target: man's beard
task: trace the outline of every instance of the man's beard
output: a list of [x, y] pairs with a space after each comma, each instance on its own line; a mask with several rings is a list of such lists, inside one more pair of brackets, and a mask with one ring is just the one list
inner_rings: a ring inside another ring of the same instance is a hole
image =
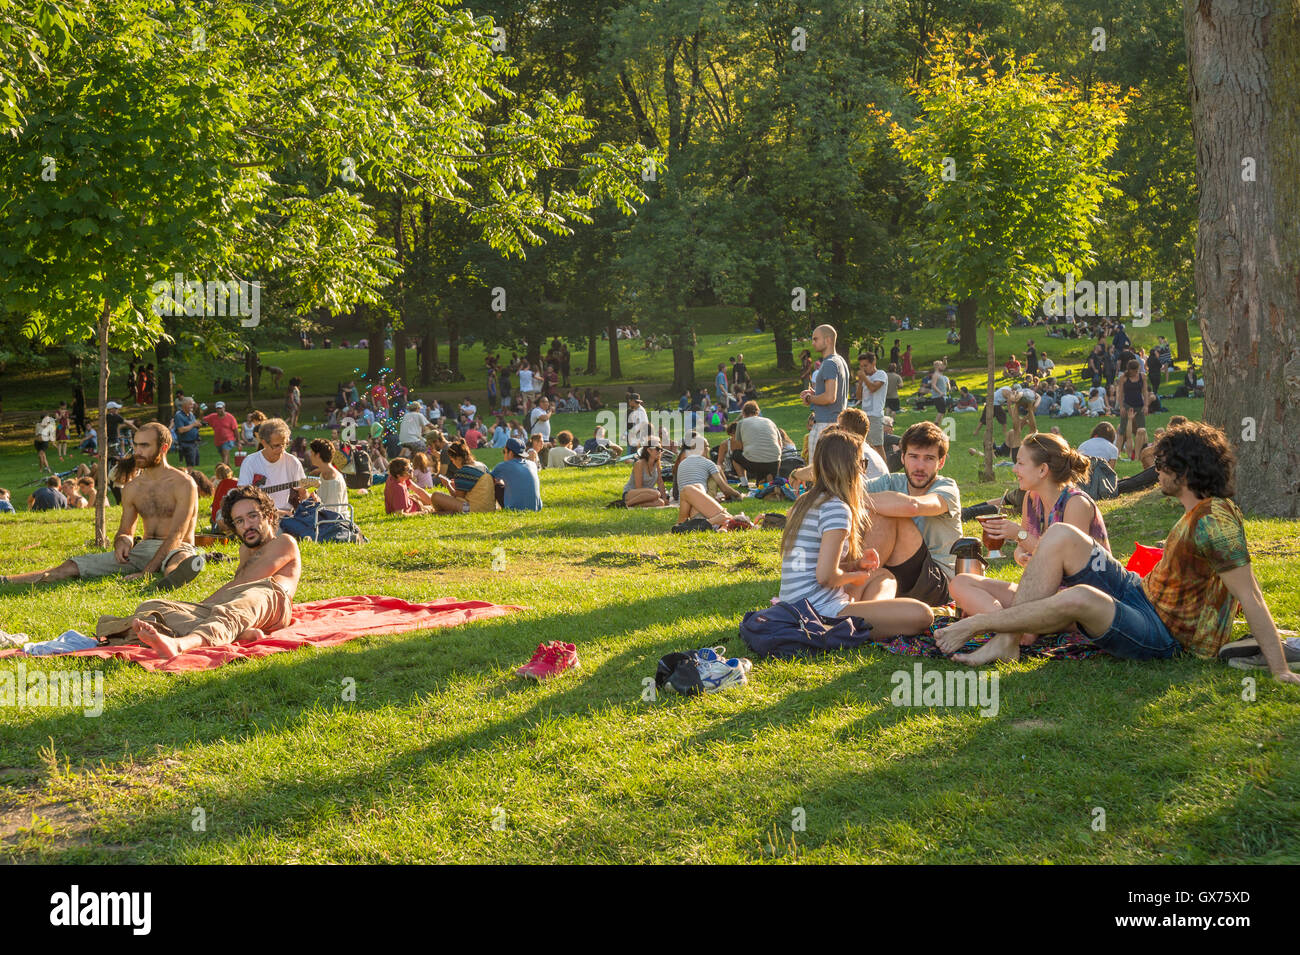
[[910, 486], [919, 490], [923, 490], [931, 485], [937, 476], [937, 471], [935, 475], [930, 477], [922, 483], [918, 484], [913, 478], [911, 472], [907, 472], [907, 479]]
[[267, 541], [269, 537], [260, 530], [256, 530], [256, 539], [250, 542], [246, 535], [251, 531], [246, 531], [241, 536], [241, 541], [247, 548], [254, 549], [264, 545]]
[[145, 469], [158, 467], [165, 462], [165, 452], [157, 452], [152, 460], [145, 459], [138, 455], [134, 455], [134, 462], [137, 468], [141, 468]]

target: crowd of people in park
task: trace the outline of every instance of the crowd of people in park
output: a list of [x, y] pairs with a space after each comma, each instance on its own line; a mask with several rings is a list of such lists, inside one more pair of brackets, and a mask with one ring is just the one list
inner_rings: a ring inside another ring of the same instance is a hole
[[[1270, 669], [1281, 680], [1297, 683], [1253, 572], [1240, 511], [1233, 502], [1235, 458], [1221, 431], [1177, 416], [1148, 439], [1146, 415], [1158, 407], [1158, 389], [1171, 362], [1165, 339], [1148, 353], [1133, 347], [1121, 323], [1093, 349], [1078, 384], [1030, 341], [1022, 362], [1013, 354], [976, 430], [997, 428], [1019, 492], [1018, 507], [981, 513], [984, 538], [1010, 546], [1023, 574], [1016, 583], [957, 569], [955, 551], [966, 515], [957, 483], [943, 472], [951, 450], [945, 415], [980, 408], [979, 399], [950, 380], [946, 358], [931, 362], [918, 385], [918, 405], [928, 416], [895, 435], [899, 385], [918, 374], [910, 349], [895, 338], [888, 363], [864, 349], [850, 369], [830, 325], [818, 325], [802, 358], [800, 399], [810, 411], [803, 448], [763, 411], [742, 354], [718, 366], [712, 389], [683, 392], [677, 406], [688, 426], [680, 441], [651, 427], [639, 393], [625, 394], [627, 429], [612, 439], [599, 425], [585, 441], [568, 429], [552, 434], [552, 415], [593, 407], [569, 385], [568, 349], [556, 341], [536, 371], [526, 359], [488, 359], [488, 404], [482, 412], [469, 395], [458, 405], [419, 400], [400, 380], [381, 375], [363, 390], [339, 383], [320, 437], [295, 436], [302, 404], [300, 379], [290, 378], [283, 418], [250, 411], [242, 423], [218, 400], [210, 411], [181, 391], [171, 420], [137, 423], [110, 401], [102, 438], [119, 451], [107, 490], [122, 512], [112, 552], [76, 556], [46, 570], [0, 578], [0, 584], [35, 584], [116, 574], [173, 589], [194, 579], [205, 567], [194, 537], [203, 522], [240, 545], [236, 578], [199, 604], [147, 599], [130, 617], [102, 617], [95, 633], [102, 640], [137, 639], [167, 655], [269, 633], [286, 622], [302, 565], [296, 539], [317, 538], [322, 514], [350, 524], [349, 496], [381, 486], [385, 514], [416, 517], [543, 509], [541, 470], [571, 467], [598, 453], [627, 462], [630, 472], [616, 506], [675, 509], [675, 528], [737, 530], [755, 525], [724, 505], [750, 495], [790, 497], [780, 544], [780, 601], [809, 603], [820, 616], [864, 620], [876, 640], [928, 632], [939, 609], [955, 605], [962, 617], [934, 633], [939, 648], [971, 666], [1012, 659], [1042, 634], [1071, 628], [1114, 657], [1140, 659], [1213, 654], [1230, 639], [1232, 619], [1241, 607]], [[1155, 486], [1184, 506], [1155, 569], [1141, 579], [1116, 562], [1098, 500], [1123, 490]], [[91, 506], [99, 493], [85, 464], [65, 476], [49, 474], [26, 502], [34, 510]], [[37, 450], [47, 471], [49, 452], [66, 458], [70, 412], [66, 405], [38, 425]], [[1109, 415], [1078, 448], [1038, 425], [1060, 417]], [[1099, 484], [1126, 450], [1145, 470], [1132, 478]], [[218, 456], [215, 485], [198, 469], [205, 426]], [[474, 453], [484, 447], [501, 449], [501, 462], [489, 468]], [[149, 382], [149, 368], [133, 369], [132, 391]], [[994, 637], [971, 651], [968, 638], [987, 631]], [[14, 509], [8, 492], [0, 488], [0, 513]]]

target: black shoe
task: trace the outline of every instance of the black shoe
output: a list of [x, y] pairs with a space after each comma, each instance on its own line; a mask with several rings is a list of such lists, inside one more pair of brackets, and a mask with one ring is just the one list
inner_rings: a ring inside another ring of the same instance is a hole
[[184, 560], [171, 571], [162, 577], [154, 587], [158, 590], [167, 591], [176, 589], [192, 581], [201, 573], [205, 566], [205, 559], [200, 553], [190, 558]]
[[708, 531], [714, 529], [713, 525], [705, 518], [697, 516], [675, 525], [670, 529], [674, 533], [682, 533], [696, 531]]

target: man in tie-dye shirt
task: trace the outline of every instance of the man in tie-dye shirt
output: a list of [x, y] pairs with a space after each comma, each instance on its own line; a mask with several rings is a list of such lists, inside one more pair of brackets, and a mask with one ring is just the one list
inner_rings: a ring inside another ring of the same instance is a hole
[[1064, 521], [1051, 526], [1040, 539], [1035, 556], [1021, 580], [1013, 606], [997, 612], [970, 616], [936, 633], [939, 646], [953, 650], [974, 634], [995, 631], [995, 637], [971, 654], [955, 654], [955, 659], [972, 665], [1019, 656], [1019, 633], [1051, 633], [1077, 625], [1094, 643], [1112, 655], [1132, 659], [1168, 658], [1185, 650], [1200, 656], [1213, 656], [1231, 637], [1232, 622], [1241, 609], [1271, 672], [1279, 682], [1300, 684], [1300, 675], [1290, 672], [1276, 627], [1252, 571], [1241, 514], [1230, 498], [1234, 491], [1235, 456], [1222, 431], [1201, 423], [1189, 423], [1167, 430], [1156, 443], [1154, 464], [1162, 493], [1181, 502], [1185, 511], [1167, 538], [1165, 555], [1145, 580], [1123, 568], [1086, 534]]

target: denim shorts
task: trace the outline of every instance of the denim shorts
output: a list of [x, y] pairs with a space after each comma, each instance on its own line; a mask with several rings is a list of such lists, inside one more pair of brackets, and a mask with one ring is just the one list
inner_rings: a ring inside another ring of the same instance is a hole
[[1135, 573], [1125, 569], [1107, 552], [1099, 546], [1094, 546], [1089, 562], [1080, 572], [1063, 577], [1063, 586], [1088, 585], [1108, 594], [1115, 602], [1115, 615], [1109, 630], [1098, 636], [1087, 635], [1094, 644], [1108, 653], [1119, 658], [1139, 660], [1171, 658], [1181, 653], [1181, 646], [1173, 637], [1144, 592], [1140, 577]]

